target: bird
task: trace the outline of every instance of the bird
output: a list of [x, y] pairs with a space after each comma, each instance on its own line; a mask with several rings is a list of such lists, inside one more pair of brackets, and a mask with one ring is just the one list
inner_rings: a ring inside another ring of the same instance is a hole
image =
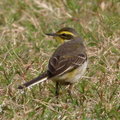
[[56, 88], [55, 95], [58, 96], [59, 96], [59, 90], [61, 85], [69, 85], [69, 92], [71, 95], [71, 89], [72, 89], [74, 84], [79, 82], [81, 78], [84, 74], [86, 70], [88, 64], [88, 60], [85, 46], [83, 40], [75, 29], [70, 27], [65, 27], [54, 33], [48, 33], [45, 35], [51, 36], [55, 39], [61, 42], [61, 43], [57, 49], [55, 51], [49, 60], [47, 70], [41, 74], [37, 77], [23, 84], [18, 86], [18, 89], [22, 90], [26, 88], [29, 88], [35, 85], [47, 80], [51, 80], [56, 83]]

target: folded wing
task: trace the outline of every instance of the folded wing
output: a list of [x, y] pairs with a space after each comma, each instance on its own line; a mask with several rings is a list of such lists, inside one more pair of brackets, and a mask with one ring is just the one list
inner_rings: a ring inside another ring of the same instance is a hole
[[67, 56], [69, 55], [65, 56], [54, 56], [54, 57], [50, 59], [48, 67], [48, 72], [51, 78], [52, 77], [62, 75], [65, 73], [66, 73], [73, 70], [78, 67], [80, 66], [86, 61], [87, 57], [85, 53], [81, 54], [76, 55], [78, 56]]

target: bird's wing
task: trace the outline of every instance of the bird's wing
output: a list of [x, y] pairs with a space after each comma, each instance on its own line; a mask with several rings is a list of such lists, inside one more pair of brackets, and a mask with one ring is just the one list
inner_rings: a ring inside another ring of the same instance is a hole
[[50, 77], [52, 77], [62, 75], [65, 73], [68, 73], [66, 72], [71, 71], [76, 68], [80, 66], [86, 61], [87, 57], [85, 53], [81, 54], [76, 55], [78, 56], [54, 56], [54, 57], [50, 59], [48, 67], [48, 72], [50, 73]]

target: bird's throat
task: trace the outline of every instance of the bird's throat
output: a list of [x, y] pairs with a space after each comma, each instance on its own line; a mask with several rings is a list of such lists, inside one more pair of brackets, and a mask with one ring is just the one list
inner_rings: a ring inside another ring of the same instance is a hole
[[55, 37], [54, 37], [56, 41], [60, 43], [64, 43], [65, 42], [64, 39], [61, 38], [57, 36]]

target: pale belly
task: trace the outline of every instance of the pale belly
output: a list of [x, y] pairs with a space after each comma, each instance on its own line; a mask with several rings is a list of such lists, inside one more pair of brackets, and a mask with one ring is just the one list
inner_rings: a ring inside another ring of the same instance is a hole
[[53, 81], [58, 82], [62, 84], [68, 83], [72, 83], [70, 84], [78, 82], [80, 79], [84, 74], [87, 67], [88, 62], [86, 61], [83, 65], [74, 70], [75, 71], [70, 72], [58, 77], [52, 78]]

